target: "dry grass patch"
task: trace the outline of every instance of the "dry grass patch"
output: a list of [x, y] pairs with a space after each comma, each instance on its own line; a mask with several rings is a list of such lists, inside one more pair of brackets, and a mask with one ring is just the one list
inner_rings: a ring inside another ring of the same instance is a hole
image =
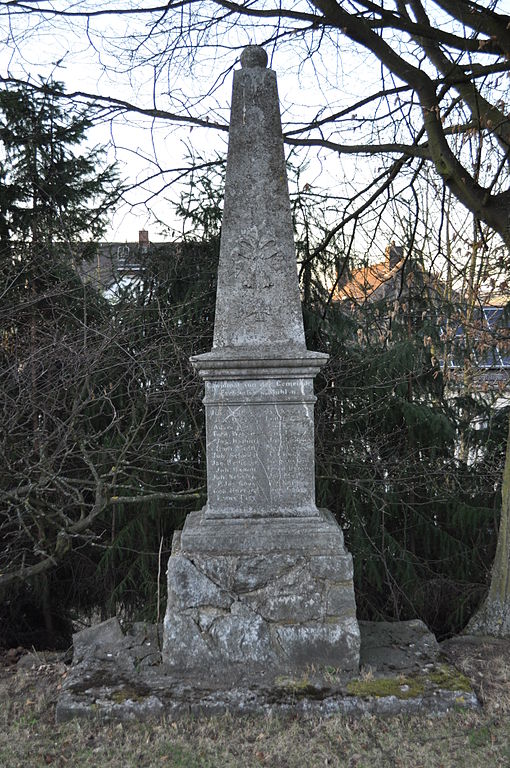
[[478, 688], [484, 691], [486, 707], [482, 712], [458, 711], [437, 719], [424, 716], [382, 718], [378, 717], [351, 718], [339, 716], [323, 719], [247, 717], [189, 718], [174, 722], [136, 723], [127, 725], [77, 721], [54, 725], [54, 707], [65, 669], [61, 663], [41, 664], [32, 669], [3, 668], [0, 673], [0, 765], [4, 768], [42, 768], [49, 765], [55, 768], [159, 768], [246, 768], [264, 766], [275, 768], [303, 768], [325, 766], [344, 768], [431, 768], [508, 768], [510, 764], [510, 718], [502, 714], [510, 711], [510, 671], [505, 653], [478, 651], [476, 656], [471, 648], [465, 659], [456, 659], [464, 674], [478, 676]]
[[448, 661], [469, 678], [473, 688], [482, 702], [487, 713], [496, 716], [510, 713], [510, 641], [492, 638], [482, 638], [470, 636], [459, 636], [448, 641], [442, 645], [442, 649]]

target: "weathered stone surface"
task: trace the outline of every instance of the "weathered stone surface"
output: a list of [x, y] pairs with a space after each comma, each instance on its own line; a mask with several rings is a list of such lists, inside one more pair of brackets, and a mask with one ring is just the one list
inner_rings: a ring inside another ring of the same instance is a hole
[[234, 576], [233, 582], [233, 586], [238, 594], [255, 590], [268, 585], [272, 581], [278, 578], [297, 564], [304, 562], [303, 558], [296, 559], [295, 555], [280, 553], [277, 554], [271, 553], [264, 555], [255, 555], [248, 558], [237, 558], [237, 565]]
[[263, 618], [253, 611], [246, 610], [239, 604], [235, 604], [230, 615], [219, 618], [211, 627], [210, 634], [215, 642], [215, 663], [223, 667], [222, 660], [228, 660], [228, 666], [239, 664], [247, 665], [254, 669], [275, 664], [276, 658], [272, 647], [270, 634], [266, 623]]
[[308, 622], [322, 619], [324, 611], [322, 588], [322, 584], [312, 577], [306, 564], [299, 561], [293, 569], [267, 583], [263, 589], [255, 590], [240, 599], [252, 606], [264, 619], [273, 622], [279, 622], [286, 621], [296, 623]]
[[[214, 347], [236, 347], [271, 343], [272, 347], [290, 344], [304, 348], [304, 336], [294, 250], [294, 243], [275, 72], [260, 66], [245, 66], [234, 73], [220, 256], [214, 338]], [[260, 50], [259, 61], [264, 57]]]
[[[263, 556], [285, 554], [300, 555], [305, 559], [318, 555], [332, 555], [336, 560], [336, 568], [340, 569], [336, 581], [344, 580], [341, 574], [345, 569], [352, 568], [351, 556], [345, 552], [342, 531], [328, 510], [320, 509], [317, 517], [303, 518], [232, 518], [217, 520], [208, 518], [203, 510], [193, 512], [188, 515], [180, 537], [180, 545], [184, 553], [192, 558], [213, 553], [220, 556], [251, 555]], [[317, 568], [328, 567], [324, 564], [318, 564]], [[342, 561], [347, 556], [348, 562]]]
[[234, 75], [213, 349], [191, 359], [205, 383], [207, 502], [203, 510], [189, 514], [181, 534], [175, 538], [168, 568], [168, 605], [165, 620], [163, 659], [170, 668], [192, 676], [196, 670], [247, 686], [258, 679], [273, 680], [282, 672], [297, 674], [307, 665], [331, 663], [345, 674], [356, 675], [359, 664], [359, 632], [356, 625], [351, 556], [345, 551], [341, 529], [328, 511], [318, 509], [315, 502], [313, 378], [328, 359], [326, 354], [308, 351], [305, 346], [275, 73], [265, 68], [266, 54], [256, 47], [249, 47], [242, 56], [242, 69]]
[[[310, 517], [318, 514], [315, 506], [314, 459], [313, 387], [311, 380], [279, 381], [221, 381], [207, 382], [206, 395], [206, 419], [208, 486], [207, 516], [221, 518], [229, 517], [254, 516], [263, 511], [264, 516]], [[235, 384], [237, 400], [218, 402], [224, 395], [222, 390], [226, 387], [232, 389]], [[272, 392], [261, 399], [253, 384], [272, 385]], [[310, 393], [302, 392], [306, 383]], [[295, 395], [293, 388], [299, 389]]]
[[172, 611], [168, 609], [166, 615], [164, 625], [163, 658], [171, 668], [192, 670], [203, 665], [210, 664], [213, 659], [212, 655], [200, 629], [198, 622], [188, 615]]
[[89, 658], [103, 661], [107, 664], [114, 664], [127, 670], [134, 668], [161, 665], [162, 626], [157, 626], [143, 622], [138, 622], [132, 625], [126, 634], [123, 633], [117, 618], [112, 618], [81, 631], [73, 635], [73, 663], [77, 664]]
[[238, 588], [236, 581], [236, 574], [238, 563], [238, 558], [233, 556], [227, 556], [217, 555], [215, 558], [205, 557], [198, 554], [189, 555], [198, 571], [202, 573], [210, 580], [217, 585], [221, 584], [223, 589], [230, 593], [232, 591], [237, 594]]
[[[423, 658], [423, 666], [416, 668], [416, 647], [414, 640], [420, 632], [419, 627], [409, 627], [410, 622], [392, 624], [391, 637], [400, 641], [398, 648], [379, 644], [387, 642], [388, 629], [379, 634], [376, 623], [362, 623], [362, 657], [371, 661], [372, 676], [346, 682], [333, 663], [324, 668], [307, 665], [297, 674], [283, 674], [274, 680], [262, 673], [248, 686], [236, 677], [236, 668], [231, 669], [229, 674], [211, 676], [207, 667], [197, 667], [193, 674], [183, 674], [165, 664], [140, 668], [134, 663], [137, 653], [136, 647], [130, 647], [137, 637], [142, 644], [148, 636], [157, 636], [157, 632], [131, 633], [122, 641], [109, 661], [91, 654], [80, 663], [73, 665], [65, 679], [56, 709], [56, 722], [64, 722], [73, 718], [99, 718], [112, 721], [151, 720], [163, 716], [167, 718], [230, 713], [284, 714], [329, 716], [338, 713], [359, 716], [367, 714], [415, 714], [438, 715], [453, 709], [468, 709], [478, 707], [478, 702], [466, 679], [453, 668], [437, 663], [432, 653]], [[373, 649], [386, 648], [382, 667], [374, 666], [379, 655], [373, 656]], [[404, 645], [406, 636], [413, 639], [408, 647]], [[387, 675], [390, 667], [396, 670], [392, 676]], [[375, 683], [371, 693], [370, 680]]]
[[435, 637], [421, 620], [415, 619], [410, 621], [400, 622], [359, 622], [361, 638], [361, 647], [360, 662], [362, 667], [376, 669], [383, 672], [403, 670], [422, 669], [425, 665], [436, 663], [439, 655], [439, 646]]
[[203, 607], [203, 608], [192, 611], [192, 617], [199, 629], [201, 633], [209, 633], [213, 624], [220, 618], [226, 615], [226, 611], [217, 608], [209, 607]]
[[73, 635], [73, 659], [75, 663], [82, 660], [86, 657], [95, 655], [98, 651], [107, 652], [110, 647], [123, 642], [124, 636], [117, 618], [114, 617], [99, 624], [85, 629]]
[[295, 670], [311, 664], [316, 665], [331, 666], [343, 673], [356, 674], [358, 664], [360, 640], [357, 622], [355, 616], [328, 623], [305, 623], [297, 625], [280, 625], [275, 627], [274, 631], [278, 641]]
[[261, 47], [254, 45], [249, 45], [242, 51], [240, 58], [241, 64], [243, 68], [258, 67], [267, 68], [268, 60], [267, 53]]
[[356, 608], [352, 585], [349, 581], [341, 585], [336, 584], [329, 587], [327, 591], [326, 602], [326, 612], [328, 616], [349, 616], [355, 619], [356, 613]]
[[126, 634], [124, 646], [126, 655], [133, 658], [135, 667], [158, 666], [161, 662], [161, 651], [163, 636], [163, 629], [162, 625], [157, 626], [146, 622], [135, 622], [130, 628]]
[[[234, 675], [236, 682], [247, 683], [263, 674], [268, 681], [284, 672], [301, 670], [308, 664], [332, 664], [345, 673], [355, 674], [358, 670], [359, 644], [352, 582], [338, 582], [338, 576], [350, 571], [351, 557], [338, 551], [334, 557], [293, 552], [268, 553], [267, 558], [247, 552], [230, 555], [203, 552], [198, 556], [183, 549], [184, 536], [174, 546], [169, 568], [168, 605], [165, 621], [165, 640], [162, 654], [171, 668], [183, 672], [212, 664], [216, 674], [224, 676]], [[315, 568], [315, 556], [321, 560]], [[214, 584], [205, 574], [214, 577]]]
[[162, 625], [157, 625], [146, 622], [134, 622], [127, 630], [126, 636], [133, 645], [144, 645], [150, 647], [154, 647], [158, 648], [161, 644], [162, 640]]
[[115, 662], [109, 663], [90, 655], [81, 662], [72, 666], [62, 685], [62, 690], [56, 705], [56, 722], [65, 722], [75, 718], [91, 718], [100, 717], [106, 720], [124, 721], [153, 719], [162, 715], [165, 709], [164, 698], [161, 694], [161, 682], [167, 689], [171, 689], [173, 681], [168, 676], [166, 669], [160, 664], [158, 668], [136, 668], [133, 664], [120, 666], [119, 661], [120, 657], [118, 653]]
[[261, 617], [271, 622], [291, 621], [300, 623], [321, 620], [322, 596], [320, 592], [308, 592], [300, 596], [295, 590], [287, 591], [276, 584], [271, 589], [258, 594], [253, 594], [244, 600], [253, 605]]
[[233, 601], [233, 597], [197, 569], [189, 559], [179, 555], [175, 555], [170, 558], [168, 566], [168, 579], [169, 591], [168, 596], [169, 604], [175, 604], [182, 609], [203, 606], [210, 606], [220, 608], [228, 608]]
[[333, 555], [319, 555], [314, 557], [310, 564], [312, 574], [320, 578], [328, 578], [333, 579], [333, 573], [337, 582], [346, 582], [353, 579], [353, 565], [352, 556], [346, 552], [344, 554], [340, 553]]

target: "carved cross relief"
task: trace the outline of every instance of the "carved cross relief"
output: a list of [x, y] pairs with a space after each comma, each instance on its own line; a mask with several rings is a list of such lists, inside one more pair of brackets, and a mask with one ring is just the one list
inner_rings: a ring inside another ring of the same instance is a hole
[[275, 275], [278, 270], [277, 263], [281, 258], [275, 237], [270, 235], [259, 235], [257, 227], [250, 231], [243, 234], [233, 252], [234, 276], [237, 283], [239, 280], [246, 296], [244, 311], [244, 316], [256, 322], [261, 322], [270, 315], [270, 309], [273, 299], [271, 290], [274, 286]]

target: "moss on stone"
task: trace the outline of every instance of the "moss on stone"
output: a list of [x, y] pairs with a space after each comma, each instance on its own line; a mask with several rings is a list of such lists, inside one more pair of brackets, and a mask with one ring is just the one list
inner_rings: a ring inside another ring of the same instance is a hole
[[126, 687], [112, 692], [110, 697], [113, 702], [117, 704], [122, 704], [129, 700], [136, 702], [140, 702], [145, 700], [147, 696], [137, 691], [133, 688], [129, 687]]
[[287, 691], [296, 693], [306, 691], [312, 686], [307, 675], [303, 675], [303, 678], [297, 678], [281, 676], [275, 679], [275, 685], [279, 688], [283, 689]]
[[468, 692], [472, 692], [472, 688], [469, 679], [464, 675], [454, 668], [446, 665], [442, 665], [441, 668], [429, 674], [428, 679], [436, 686], [444, 690]]
[[422, 695], [427, 691], [434, 689], [472, 693], [472, 688], [468, 678], [452, 667], [443, 665], [432, 672], [406, 676], [400, 675], [398, 676], [351, 680], [347, 685], [347, 690], [350, 695], [369, 697], [377, 697], [394, 696], [400, 699], [409, 699]]
[[274, 681], [274, 701], [288, 701], [289, 697], [295, 700], [305, 699], [314, 700], [319, 700], [323, 698], [324, 694], [324, 687], [320, 684], [312, 682], [306, 673], [302, 677], [296, 678], [285, 676], [278, 677]]
[[347, 685], [347, 690], [349, 694], [359, 696], [383, 697], [394, 696], [400, 699], [409, 699], [423, 694], [425, 689], [425, 682], [423, 678], [418, 676], [414, 677], [397, 676], [399, 677], [389, 677], [351, 680]]

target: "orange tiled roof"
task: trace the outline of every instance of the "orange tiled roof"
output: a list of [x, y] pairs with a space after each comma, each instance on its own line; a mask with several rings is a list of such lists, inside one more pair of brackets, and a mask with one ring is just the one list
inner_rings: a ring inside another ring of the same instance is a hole
[[339, 301], [346, 300], [361, 302], [366, 300], [385, 283], [392, 279], [401, 268], [405, 259], [401, 259], [395, 266], [390, 267], [388, 260], [356, 269], [351, 274], [348, 282], [340, 286], [335, 290], [334, 299]]

